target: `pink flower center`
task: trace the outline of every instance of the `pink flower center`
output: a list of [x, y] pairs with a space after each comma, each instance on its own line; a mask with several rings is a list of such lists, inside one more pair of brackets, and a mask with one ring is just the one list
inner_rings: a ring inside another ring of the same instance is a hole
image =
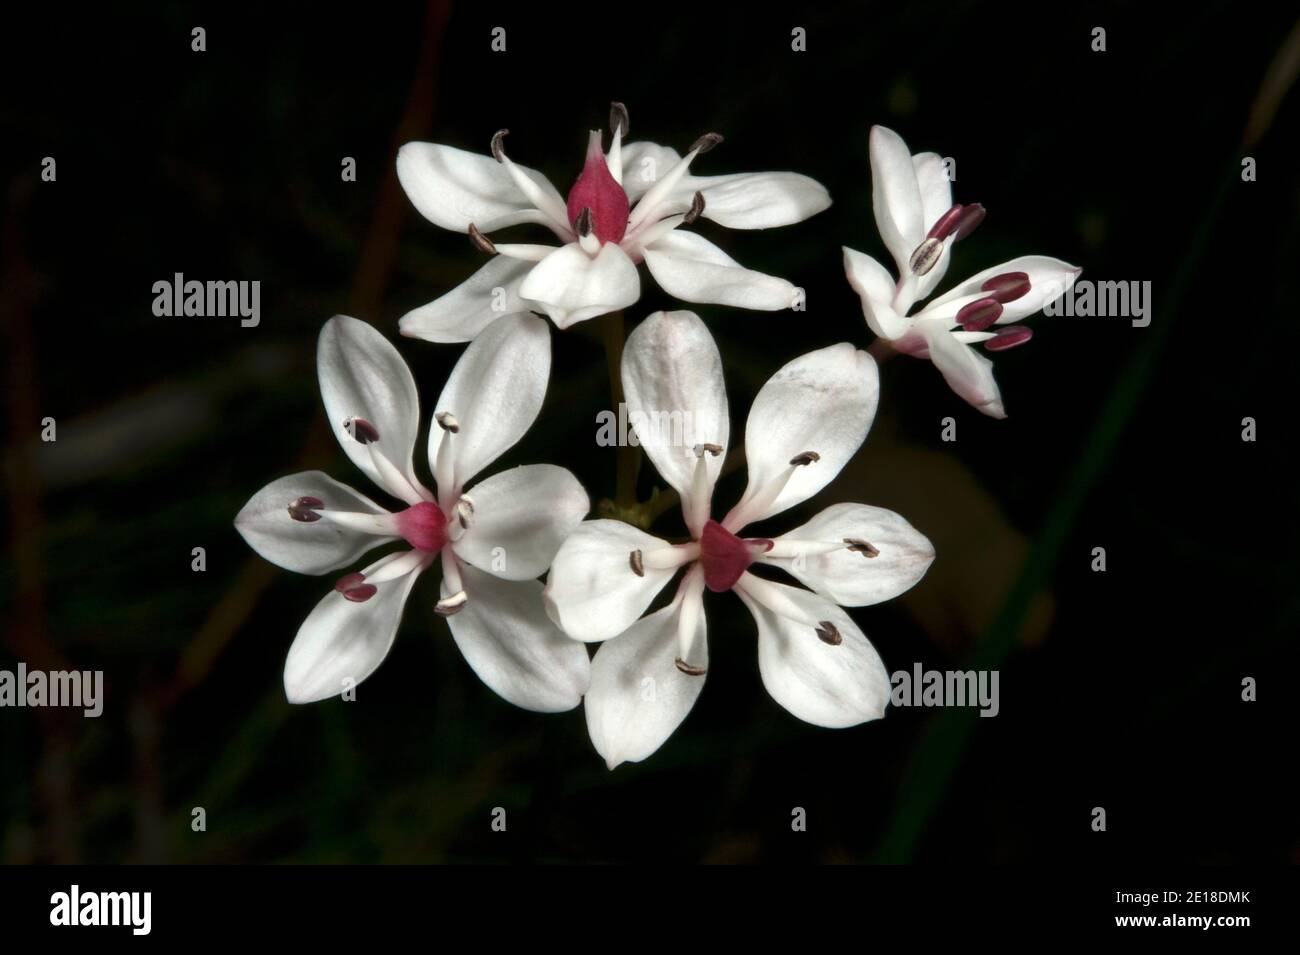
[[705, 525], [700, 537], [700, 563], [703, 568], [705, 583], [710, 591], [719, 592], [730, 590], [748, 568], [759, 556], [772, 548], [773, 541], [765, 539], [741, 539], [710, 518]]
[[415, 549], [429, 553], [437, 553], [447, 541], [445, 514], [432, 502], [422, 502], [411, 506], [396, 515], [398, 529], [403, 538]]
[[567, 200], [567, 213], [570, 224], [579, 232], [579, 220], [585, 210], [590, 210], [591, 232], [602, 242], [621, 242], [626, 232], [629, 213], [629, 201], [626, 193], [610, 172], [603, 153], [599, 134], [594, 134], [590, 140], [583, 170], [570, 190]]

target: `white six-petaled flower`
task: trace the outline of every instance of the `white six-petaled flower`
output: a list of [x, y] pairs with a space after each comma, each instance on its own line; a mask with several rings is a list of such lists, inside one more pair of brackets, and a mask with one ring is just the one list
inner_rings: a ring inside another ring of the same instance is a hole
[[562, 634], [544, 612], [539, 576], [547, 570], [560, 543], [588, 512], [588, 495], [568, 470], [550, 465], [526, 465], [496, 474], [467, 489], [468, 482], [523, 437], [541, 409], [550, 369], [549, 333], [544, 321], [529, 315], [506, 316], [472, 344], [459, 359], [436, 405], [436, 425], [429, 427], [428, 456], [437, 491], [432, 493], [416, 477], [412, 462], [419, 424], [418, 398], [412, 374], [394, 347], [372, 326], [340, 315], [326, 323], [318, 339], [317, 366], [326, 415], [345, 452], [377, 485], [406, 506], [393, 513], [317, 470], [277, 479], [253, 496], [234, 522], [247, 543], [264, 558], [291, 571], [321, 575], [344, 568], [375, 546], [403, 540], [408, 545], [340, 578], [302, 624], [287, 656], [283, 682], [290, 702], [304, 703], [336, 696], [371, 674], [387, 656], [416, 577], [442, 557], [441, 598], [434, 609], [446, 617], [455, 642], [482, 682], [511, 703], [536, 711], [561, 711], [575, 707], [588, 687], [589, 661], [585, 649]]
[[1002, 419], [1006, 414], [990, 361], [972, 347], [979, 344], [992, 353], [1029, 341], [1031, 329], [1010, 325], [1033, 314], [1068, 291], [1081, 269], [1047, 256], [1022, 256], [973, 276], [909, 315], [915, 304], [929, 296], [947, 272], [952, 244], [968, 235], [985, 216], [981, 205], [954, 205], [943, 159], [935, 153], [910, 154], [904, 141], [891, 130], [878, 126], [872, 128], [869, 147], [873, 186], [873, 210], [881, 237], [894, 259], [900, 276], [896, 283], [886, 268], [869, 255], [844, 247], [844, 265], [849, 282], [860, 296], [866, 321], [873, 332], [902, 353], [932, 360], [954, 392], [985, 414]]
[[[469, 234], [477, 247], [495, 256], [461, 286], [400, 319], [402, 334], [435, 342], [469, 341], [503, 313], [542, 310], [561, 328], [630, 306], [641, 296], [637, 265], [642, 261], [665, 291], [685, 301], [770, 311], [791, 307], [797, 290], [787, 280], [743, 268], [709, 240], [680, 228], [702, 216], [728, 228], [761, 229], [798, 223], [830, 206], [828, 191], [812, 179], [789, 171], [698, 177], [689, 172], [692, 161], [722, 140], [716, 133], [702, 136], [683, 157], [670, 148], [647, 142], [622, 143], [629, 127], [626, 110], [618, 103], [611, 110], [612, 145], [603, 154], [601, 132], [591, 131], [584, 168], [565, 199], [540, 172], [513, 163], [503, 150], [504, 129], [493, 137], [490, 157], [443, 145], [415, 142], [402, 146], [397, 157], [398, 178], [416, 209], [438, 227]], [[486, 234], [522, 222], [550, 227], [561, 246], [494, 243]]]
[[[595, 655], [585, 707], [591, 740], [611, 769], [622, 762], [642, 760], [659, 748], [686, 716], [701, 691], [708, 662], [702, 592], [735, 590], [757, 621], [760, 676], [774, 699], [797, 717], [819, 726], [846, 727], [882, 716], [890, 693], [889, 677], [876, 651], [841, 606], [864, 606], [887, 600], [909, 589], [923, 576], [934, 556], [930, 542], [894, 512], [861, 504], [834, 504], [792, 532], [772, 539], [741, 538], [744, 528], [805, 501], [831, 481], [862, 444], [877, 409], [878, 374], [872, 357], [845, 342], [804, 355], [779, 370], [762, 388], [752, 406], [744, 435], [749, 484], [741, 500], [720, 522], [711, 518], [711, 497], [729, 441], [728, 407], [719, 351], [702, 321], [691, 312], [658, 313], [645, 320], [628, 339], [621, 368], [630, 417], [644, 421], [678, 420], [689, 412], [695, 435], [709, 440], [686, 448], [673, 428], [639, 428], [639, 442], [666, 482], [679, 492], [690, 541], [674, 545], [620, 521], [598, 520], [581, 523], [556, 554], [545, 590], [548, 612], [566, 633], [579, 641], [605, 641]], [[811, 590], [776, 582], [749, 572], [755, 562], [783, 569]], [[642, 617], [654, 598], [682, 567], [687, 569], [668, 606]]]

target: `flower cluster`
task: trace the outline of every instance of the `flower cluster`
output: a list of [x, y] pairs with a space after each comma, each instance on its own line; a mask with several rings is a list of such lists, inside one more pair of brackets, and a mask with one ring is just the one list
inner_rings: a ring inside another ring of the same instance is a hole
[[[695, 441], [638, 424], [638, 444], [679, 499], [687, 537], [672, 542], [622, 520], [589, 520], [588, 494], [568, 469], [548, 464], [523, 465], [475, 480], [523, 437], [541, 412], [552, 365], [548, 318], [560, 329], [627, 308], [640, 298], [640, 263], [676, 299], [756, 310], [791, 308], [798, 291], [788, 280], [746, 269], [716, 245], [686, 229], [702, 217], [737, 230], [793, 225], [830, 206], [824, 186], [792, 172], [695, 176], [691, 164], [722, 141], [704, 134], [683, 154], [650, 142], [627, 142], [628, 111], [618, 102], [611, 108], [609, 150], [592, 130], [582, 169], [565, 197], [540, 173], [511, 161], [499, 131], [485, 156], [431, 143], [407, 143], [397, 157], [398, 178], [416, 209], [436, 225], [466, 234], [491, 259], [463, 284], [400, 319], [401, 334], [435, 342], [469, 342], [434, 405], [427, 438], [428, 486], [413, 468], [421, 417], [415, 379], [394, 346], [371, 325], [338, 315], [320, 331], [316, 362], [326, 416], [346, 455], [398, 506], [390, 509], [316, 470], [277, 479], [253, 496], [234, 521], [247, 543], [268, 561], [298, 573], [340, 576], [302, 625], [288, 652], [283, 681], [290, 702], [304, 703], [348, 693], [386, 658], [419, 575], [440, 563], [441, 584], [432, 604], [475, 674], [507, 702], [544, 713], [584, 706], [591, 740], [610, 768], [653, 754], [683, 721], [703, 688], [709, 663], [703, 591], [733, 591], [755, 619], [760, 677], [774, 700], [798, 718], [818, 726], [847, 727], [883, 716], [891, 685], [880, 656], [845, 609], [887, 601], [916, 585], [935, 557], [928, 539], [893, 511], [858, 503], [832, 504], [795, 529], [773, 537], [744, 536], [746, 528], [804, 503], [829, 484], [862, 446], [875, 415], [880, 385], [876, 360], [847, 342], [797, 356], [766, 381], [750, 408], [742, 447], [748, 486], [734, 507], [714, 518], [713, 490], [731, 453], [729, 407], [718, 347], [702, 320], [690, 311], [658, 312], [645, 319], [624, 343], [618, 381], [634, 422], [689, 413]], [[872, 332], [898, 352], [932, 359], [955, 392], [988, 415], [1005, 416], [990, 364], [973, 346], [996, 351], [1028, 340], [1029, 330], [1012, 325], [1066, 290], [1079, 270], [1049, 257], [1027, 256], [975, 275], [913, 313], [947, 271], [952, 247], [985, 216], [980, 205], [954, 205], [942, 160], [934, 154], [911, 155], [897, 134], [877, 126], [870, 141], [875, 219], [900, 278], [865, 254], [845, 248], [845, 269]], [[560, 245], [505, 243], [488, 235], [529, 222], [550, 229]], [[388, 544], [395, 548], [353, 571], [365, 552]], [[676, 578], [668, 603], [651, 608]]]

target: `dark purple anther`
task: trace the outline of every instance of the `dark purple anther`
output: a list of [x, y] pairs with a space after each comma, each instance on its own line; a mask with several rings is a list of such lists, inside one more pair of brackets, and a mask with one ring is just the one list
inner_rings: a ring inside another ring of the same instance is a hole
[[364, 582], [365, 578], [364, 574], [358, 572], [345, 575], [337, 580], [334, 585], [334, 589], [338, 592], [345, 593], [360, 586]]
[[984, 331], [993, 325], [1001, 315], [1003, 311], [1003, 307], [995, 298], [989, 297], [972, 302], [962, 307], [956, 315], [956, 320], [965, 331]]
[[291, 518], [296, 521], [306, 523], [314, 522], [320, 520], [320, 515], [317, 511], [324, 508], [324, 502], [317, 498], [303, 495], [290, 504], [287, 509]]
[[377, 587], [370, 584], [365, 584], [350, 589], [343, 592], [343, 596], [348, 600], [352, 602], [364, 602], [370, 599], [377, 591]]
[[344, 422], [344, 427], [355, 440], [362, 444], [377, 442], [380, 438], [379, 433], [373, 424], [362, 418], [354, 417]]
[[941, 240], [951, 237], [954, 242], [963, 239], [972, 232], [984, 219], [986, 212], [981, 204], [976, 203], [969, 205], [956, 204], [943, 214], [930, 230], [926, 237]]
[[985, 281], [981, 287], [982, 291], [990, 293], [990, 297], [1004, 304], [1018, 299], [1030, 292], [1031, 286], [1028, 274], [1024, 272], [1010, 272], [995, 276]]
[[1032, 337], [1032, 329], [1021, 326], [998, 328], [995, 337], [984, 342], [984, 346], [987, 351], [994, 352], [1005, 350], [1028, 342]]

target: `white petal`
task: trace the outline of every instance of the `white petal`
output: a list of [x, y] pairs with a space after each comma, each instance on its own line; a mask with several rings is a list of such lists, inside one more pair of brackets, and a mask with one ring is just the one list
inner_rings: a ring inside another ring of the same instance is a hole
[[686, 211], [696, 190], [701, 192], [705, 202], [703, 217], [728, 228], [741, 229], [763, 229], [789, 225], [803, 221], [829, 207], [832, 201], [825, 187], [809, 177], [791, 172], [762, 172], [703, 177], [686, 177], [679, 188], [685, 203], [680, 211]]
[[[378, 585], [376, 593], [365, 602], [353, 602], [334, 590], [320, 601], [299, 630], [289, 651], [284, 670], [284, 684], [289, 703], [308, 703], [338, 695], [366, 678], [379, 666], [391, 648], [406, 601], [419, 573], [414, 572]], [[363, 570], [368, 574], [401, 555], [390, 555]]]
[[[639, 621], [621, 635], [601, 645], [592, 662], [591, 685], [585, 700], [586, 721], [593, 745], [611, 770], [622, 762], [637, 762], [655, 753], [684, 720], [703, 688], [705, 677], [683, 674], [676, 666], [679, 650], [678, 623], [682, 610], [682, 600], [676, 601]], [[699, 612], [690, 658], [692, 665], [708, 667], [706, 615]]]
[[560, 329], [626, 307], [638, 301], [640, 289], [636, 267], [624, 251], [614, 242], [604, 243], [595, 257], [591, 257], [575, 242], [561, 247], [533, 266], [520, 287], [521, 297], [541, 306]]
[[386, 515], [385, 510], [358, 492], [318, 471], [295, 474], [275, 480], [256, 493], [234, 519], [236, 528], [244, 539], [260, 556], [278, 566], [299, 573], [318, 575], [349, 565], [368, 550], [394, 538], [363, 533], [323, 519], [312, 522], [301, 522], [289, 517], [288, 506], [301, 497], [313, 497], [320, 500], [328, 510]]
[[404, 315], [399, 322], [400, 333], [406, 336], [436, 343], [454, 343], [471, 341], [490, 323], [507, 314], [529, 311], [519, 294], [519, 286], [532, 266], [531, 262], [500, 255], [493, 257], [470, 278], [439, 298]]
[[999, 390], [993, 375], [993, 363], [970, 346], [959, 341], [940, 321], [920, 321], [917, 326], [928, 344], [931, 360], [955, 393], [983, 413], [996, 418], [1006, 418]]
[[[866, 606], [889, 600], [907, 591], [923, 577], [935, 557], [931, 542], [897, 513], [885, 509], [857, 503], [840, 503], [828, 507], [802, 526], [776, 539], [777, 547], [783, 550], [794, 549], [797, 555], [792, 559], [759, 558], [787, 571], [801, 582], [835, 603], [844, 606]], [[845, 541], [867, 542], [879, 552], [873, 558], [849, 549]], [[812, 544], [838, 545], [825, 553]]]
[[[706, 200], [703, 216], [727, 228], [758, 229], [789, 225], [805, 220], [829, 207], [831, 200], [825, 187], [809, 177], [793, 172], [756, 172], [700, 177], [686, 173], [664, 201], [664, 212], [679, 213], [688, 210], [695, 192], [701, 192]], [[631, 203], [638, 199], [681, 159], [681, 155], [671, 148], [647, 142], [637, 142], [622, 145], [623, 185]]]
[[785, 279], [746, 269], [715, 245], [697, 234], [675, 230], [654, 241], [645, 251], [645, 262], [658, 283], [669, 294], [689, 302], [720, 304], [756, 310], [773, 311], [791, 307], [795, 296], [795, 287]]
[[353, 438], [345, 425], [355, 416], [365, 420], [379, 431], [379, 440], [372, 446], [399, 470], [411, 487], [420, 488], [414, 473], [412, 458], [419, 422], [419, 406], [415, 384], [410, 370], [393, 345], [371, 325], [351, 317], [339, 315], [326, 322], [318, 338], [317, 359], [318, 376], [329, 425], [350, 459], [378, 485], [394, 496], [411, 503], [407, 489], [389, 479], [376, 468], [370, 447]]
[[638, 619], [677, 570], [645, 567], [643, 577], [631, 570], [631, 551], [640, 550], [643, 554], [669, 547], [668, 543], [623, 522], [611, 520], [584, 521], [562, 544], [552, 564], [545, 592], [549, 615], [565, 633], [577, 640], [591, 642], [604, 640], [622, 633]]
[[[461, 489], [470, 479], [512, 446], [525, 434], [536, 418], [545, 397], [551, 362], [549, 330], [545, 322], [527, 313], [501, 317], [478, 335], [458, 360], [434, 408], [435, 413], [450, 413], [459, 421], [459, 432], [451, 435], [436, 424], [430, 428], [428, 451], [431, 470], [438, 474], [437, 459], [442, 441], [450, 439], [454, 463], [454, 489]], [[456, 490], [439, 487], [442, 497], [454, 494]]]
[[[468, 601], [462, 610], [446, 618], [456, 644], [473, 670], [487, 686], [510, 703], [537, 712], [562, 712], [576, 707], [587, 689], [591, 671], [586, 647], [564, 635], [545, 614], [541, 584], [533, 580], [507, 581], [462, 564], [459, 570]], [[444, 580], [442, 596], [450, 596]]]
[[[664, 480], [681, 494], [684, 514], [693, 514], [701, 504], [706, 517], [708, 500], [726, 454], [729, 440], [729, 414], [721, 361], [717, 346], [704, 323], [691, 311], [657, 312], [641, 323], [628, 338], [622, 358], [622, 378], [628, 412], [640, 443]], [[723, 453], [703, 457], [708, 479], [703, 489], [694, 487], [699, 458], [693, 451], [697, 444], [717, 444]], [[695, 501], [697, 491], [705, 500]]]
[[[484, 233], [527, 221], [550, 225], [550, 219], [535, 208], [515, 183], [506, 168], [492, 157], [438, 144], [412, 142], [400, 147], [397, 159], [398, 178], [409, 199], [420, 213], [439, 227], [465, 233], [472, 222]], [[541, 173], [523, 166], [517, 167], [562, 207], [563, 198]]]
[[874, 126], [870, 132], [869, 147], [873, 188], [873, 211], [882, 239], [894, 258], [901, 275], [908, 270], [911, 256], [925, 236], [924, 209], [915, 166], [906, 145], [898, 134], [882, 126]]
[[863, 253], [844, 247], [844, 266], [849, 283], [860, 296], [864, 315], [869, 327], [877, 336], [891, 340], [898, 340], [911, 329], [912, 321], [892, 308], [892, 301], [895, 291], [894, 281], [885, 268], [873, 258]]
[[[745, 440], [748, 480], [745, 496], [723, 523], [734, 532], [749, 523], [771, 516], [806, 500], [831, 481], [862, 444], [874, 418], [878, 401], [879, 381], [877, 365], [870, 355], [845, 342], [801, 356], [780, 369], [760, 390], [752, 406], [746, 426]], [[818, 454], [816, 462], [792, 468], [791, 460], [807, 451]], [[774, 498], [771, 491], [784, 479], [784, 486]]]
[[[890, 694], [890, 680], [884, 664], [861, 630], [841, 608], [809, 591], [765, 581], [766, 586], [774, 588], [798, 616], [785, 616], [774, 612], [741, 587], [736, 590], [752, 612], [758, 627], [759, 669], [765, 686], [776, 702], [801, 720], [820, 726], [839, 729], [882, 717]], [[830, 623], [842, 638], [840, 645], [828, 645], [819, 637], [816, 627], [822, 620]]]
[[646, 141], [621, 144], [622, 184], [630, 202], [634, 203], [664, 175], [680, 161], [681, 157], [674, 149]]
[[563, 541], [581, 522], [590, 508], [588, 496], [576, 478], [566, 469], [548, 463], [516, 467], [489, 477], [474, 486], [466, 495], [474, 506], [469, 528], [452, 546], [457, 555], [481, 570], [507, 580], [524, 580], [538, 577], [546, 571]]
[[936, 153], [928, 152], [911, 156], [918, 184], [922, 206], [922, 227], [927, 232], [952, 206], [951, 184], [946, 171], [943, 158]]
[[[922, 204], [922, 224], [925, 234], [952, 207], [951, 184], [944, 167], [943, 158], [933, 152], [917, 154], [912, 157]], [[929, 296], [942, 280], [948, 269], [951, 259], [952, 241], [946, 241], [943, 246], [939, 258], [926, 274], [917, 279], [913, 300], [921, 300]]]
[[1008, 273], [1023, 272], [1028, 275], [1031, 286], [1030, 291], [1020, 298], [1003, 305], [1004, 310], [997, 323], [1002, 324], [1017, 321], [1037, 312], [1062, 295], [1072, 286], [1081, 269], [1055, 258], [1031, 255], [1017, 258], [983, 271], [955, 287], [929, 304], [923, 314], [927, 314], [959, 298], [978, 295], [984, 282], [993, 277]]

